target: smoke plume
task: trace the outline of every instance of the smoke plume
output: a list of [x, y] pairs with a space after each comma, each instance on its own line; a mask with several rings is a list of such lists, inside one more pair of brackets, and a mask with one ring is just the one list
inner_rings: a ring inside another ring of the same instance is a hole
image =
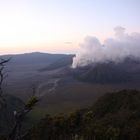
[[106, 39], [102, 45], [98, 38], [91, 36], [87, 36], [84, 41], [84, 43], [80, 45], [80, 48], [78, 52], [75, 57], [74, 57], [72, 66], [73, 68], [80, 67], [88, 65], [92, 63], [96, 63], [111, 62], [109, 61], [115, 62], [119, 62], [123, 60], [128, 57], [140, 58], [140, 33], [134, 33], [128, 34], [125, 32], [125, 28], [119, 26], [114, 29], [115, 33], [114, 37]]

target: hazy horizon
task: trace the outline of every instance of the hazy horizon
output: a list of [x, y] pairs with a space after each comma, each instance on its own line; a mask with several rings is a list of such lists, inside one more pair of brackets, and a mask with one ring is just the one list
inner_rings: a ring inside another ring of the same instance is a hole
[[45, 52], [41, 51], [30, 51], [28, 52], [24, 52], [14, 53], [10, 53], [0, 54], [0, 56], [11, 55], [16, 55], [29, 54], [41, 53], [42, 54], [58, 54], [71, 55], [75, 55], [77, 53], [67, 53], [55, 52], [57, 53], [53, 52], [47, 52], [43, 51]]

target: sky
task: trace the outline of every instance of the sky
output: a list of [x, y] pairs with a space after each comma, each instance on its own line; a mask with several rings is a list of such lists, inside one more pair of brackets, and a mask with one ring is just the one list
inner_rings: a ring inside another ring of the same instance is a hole
[[75, 53], [78, 49], [80, 44], [87, 35], [97, 36], [102, 42], [106, 38], [113, 35], [113, 28], [117, 26], [121, 26], [126, 28], [128, 32], [140, 32], [140, 0], [0, 0], [0, 54], [20, 53], [35, 52], [63, 53]]

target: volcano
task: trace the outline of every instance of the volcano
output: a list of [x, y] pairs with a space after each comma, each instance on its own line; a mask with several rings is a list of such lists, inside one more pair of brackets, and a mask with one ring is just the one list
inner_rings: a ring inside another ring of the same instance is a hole
[[140, 82], [140, 59], [127, 58], [120, 62], [112, 62], [96, 63], [93, 64], [93, 63], [87, 66], [82, 67], [78, 67], [73, 70], [74, 77], [82, 81], [90, 82], [95, 83], [125, 83], [136, 82]]

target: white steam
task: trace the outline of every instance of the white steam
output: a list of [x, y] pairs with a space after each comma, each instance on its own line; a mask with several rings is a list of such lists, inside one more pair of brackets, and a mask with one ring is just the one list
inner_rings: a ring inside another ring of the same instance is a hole
[[114, 29], [115, 33], [115, 37], [106, 39], [102, 45], [99, 40], [95, 37], [89, 36], [86, 37], [83, 44], [80, 45], [80, 49], [74, 58], [73, 61], [72, 67], [74, 68], [88, 65], [92, 63], [96, 63], [101, 62], [99, 63], [111, 61], [116, 62], [122, 61], [124, 58], [128, 57], [132, 56], [130, 57], [140, 58], [140, 33], [133, 33], [129, 34], [125, 33], [125, 28], [121, 27], [117, 27]]

